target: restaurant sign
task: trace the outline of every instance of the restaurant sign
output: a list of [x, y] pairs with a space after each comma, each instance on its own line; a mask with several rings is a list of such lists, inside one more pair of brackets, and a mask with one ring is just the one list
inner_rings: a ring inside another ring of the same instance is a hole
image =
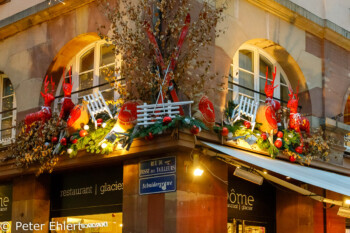
[[274, 218], [275, 214], [275, 190], [273, 186], [266, 182], [264, 182], [261, 186], [242, 179], [233, 175], [233, 170], [229, 169], [231, 170], [228, 175], [229, 180], [228, 187], [228, 205], [227, 203], [228, 211], [228, 217], [231, 218], [251, 220], [255, 221], [258, 220], [264, 221], [270, 218]]
[[6, 221], [10, 221], [11, 220], [12, 210], [12, 184], [4, 184], [0, 185], [0, 222]]
[[54, 216], [58, 216], [75, 215], [102, 212], [114, 212], [121, 211], [123, 194], [123, 166], [116, 166], [112, 167], [105, 167], [101, 169], [91, 169], [83, 171], [68, 173], [53, 175], [51, 183], [51, 191], [52, 189], [51, 198], [51, 210]]

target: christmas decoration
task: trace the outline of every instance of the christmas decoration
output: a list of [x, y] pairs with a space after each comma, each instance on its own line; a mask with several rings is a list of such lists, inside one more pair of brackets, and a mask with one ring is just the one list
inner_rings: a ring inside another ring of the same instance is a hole
[[53, 138], [52, 136], [51, 142], [53, 143], [57, 143], [58, 141], [58, 139], [55, 135]]
[[[155, 59], [158, 64], [158, 69], [161, 68], [164, 79], [163, 83], [168, 87], [171, 96], [174, 102], [179, 102], [177, 95], [172, 79], [172, 74], [179, 56], [180, 55], [180, 51], [186, 36], [188, 32], [190, 20], [190, 14], [187, 14], [185, 21], [185, 26], [182, 27], [179, 40], [173, 53], [171, 56], [170, 62], [168, 67], [165, 65], [161, 51], [158, 46], [158, 44], [149, 24], [146, 22], [146, 29], [148, 38], [154, 49], [155, 53], [156, 59]], [[165, 102], [163, 98], [166, 93], [162, 86], [160, 86], [160, 95], [163, 97], [161, 98], [158, 97], [157, 104]], [[185, 115], [181, 106], [179, 107], [180, 115]]]
[[292, 154], [289, 158], [290, 163], [291, 162], [295, 162], [296, 161], [296, 157], [293, 155]]
[[67, 124], [69, 134], [71, 134], [81, 128], [89, 122], [89, 116], [87, 108], [87, 104], [86, 101], [83, 101], [83, 103], [75, 106], [72, 110], [68, 119]]
[[233, 109], [231, 119], [228, 120], [233, 124], [237, 121], [240, 120], [244, 120], [248, 121], [252, 124], [251, 131], [254, 131], [256, 122], [257, 110], [258, 110], [259, 102], [254, 100], [251, 98], [245, 95], [240, 95], [240, 101], [238, 105]]
[[69, 148], [68, 150], [67, 148], [67, 152], [68, 154], [72, 154], [73, 153], [73, 149]]
[[66, 138], [62, 138], [60, 141], [60, 144], [64, 146], [68, 145], [67, 144], [67, 139]]
[[96, 120], [97, 124], [98, 127], [102, 126], [103, 120], [104, 119], [100, 118]]
[[44, 99], [44, 106], [42, 106], [41, 110], [37, 112], [26, 115], [25, 119], [25, 123], [27, 128], [28, 133], [30, 129], [30, 125], [37, 121], [42, 121], [40, 122], [44, 123], [50, 119], [52, 115], [51, 106], [51, 105], [55, 98], [54, 95], [55, 84], [52, 80], [52, 76], [51, 79], [51, 92], [48, 93], [48, 89], [49, 81], [47, 81], [48, 76], [46, 76], [44, 83], [44, 95], [41, 91], [41, 94]]
[[213, 103], [209, 100], [207, 96], [202, 96], [199, 101], [197, 105], [196, 103], [195, 106], [193, 109], [194, 113], [193, 117], [202, 121], [207, 125], [207, 127], [211, 128], [214, 126], [215, 122], [215, 113]]
[[276, 75], [276, 66], [275, 68], [275, 72], [272, 72], [273, 79], [271, 83], [272, 84], [268, 84], [268, 66], [266, 66], [266, 76], [265, 87], [264, 92], [265, 90], [266, 98], [265, 103], [273, 108], [275, 115], [280, 108], [280, 102], [274, 99], [273, 100], [274, 89], [279, 86], [274, 86], [274, 83]]
[[223, 127], [221, 133], [221, 135], [225, 137], [228, 136], [229, 132], [229, 130], [225, 127]]
[[274, 144], [277, 148], [281, 148], [283, 143], [281, 138], [277, 138], [277, 139]]
[[171, 117], [167, 116], [166, 115], [163, 119], [163, 124], [167, 125], [168, 124], [172, 121]]
[[62, 88], [64, 93], [64, 97], [62, 100], [62, 105], [60, 115], [59, 115], [61, 119], [66, 120], [67, 120], [69, 116], [71, 111], [74, 107], [76, 105], [72, 102], [71, 97], [71, 95], [73, 84], [71, 77], [71, 69], [73, 68], [70, 68], [69, 73], [69, 83], [66, 83], [65, 80], [65, 70], [63, 70], [62, 79]]
[[[9, 148], [9, 150], [11, 155], [7, 158], [13, 159], [12, 158], [16, 159], [16, 164], [20, 167], [26, 168], [32, 165], [40, 165], [36, 175], [46, 171], [50, 173], [58, 160], [57, 156], [53, 155], [53, 150], [56, 145], [55, 144], [58, 140], [56, 135], [60, 134], [60, 131], [66, 128], [66, 125], [64, 121], [60, 121], [59, 117], [54, 113], [52, 117], [44, 123], [37, 121], [32, 124], [29, 130], [29, 132], [24, 121], [19, 122], [18, 128], [19, 126], [18, 134], [15, 141]], [[49, 141], [54, 141], [55, 143], [46, 143]]]
[[266, 133], [262, 133], [261, 136], [262, 139], [265, 140], [268, 138]]
[[146, 136], [145, 137], [146, 140], [153, 140], [154, 137], [152, 133], [150, 131], [149, 134]]
[[[213, 75], [208, 72], [212, 63], [200, 53], [212, 43], [213, 36], [222, 33], [216, 30], [216, 26], [222, 19], [223, 7], [217, 5], [214, 9], [209, 2], [203, 2], [197, 12], [191, 10], [193, 5], [188, 1], [162, 0], [158, 1], [152, 0], [139, 2], [125, 1], [118, 2], [116, 7], [117, 11], [111, 8], [108, 1], [101, 1], [104, 8], [104, 13], [113, 24], [111, 31], [112, 36], [106, 39], [112, 42], [117, 48], [116, 55], [123, 54], [123, 63], [126, 68], [116, 67], [117, 74], [113, 81], [120, 77], [125, 78], [127, 88], [134, 89], [125, 96], [128, 100], [141, 98], [143, 102], [154, 102], [157, 93], [170, 91], [169, 99], [177, 101], [174, 97], [178, 89], [185, 95], [191, 98], [206, 90], [205, 85], [210, 85], [208, 81], [218, 75]], [[190, 11], [199, 15], [193, 15], [197, 20], [190, 23]], [[204, 72], [192, 74], [190, 71], [203, 70]], [[186, 49], [181, 49], [185, 40]], [[140, 17], [126, 17], [130, 15], [136, 15]], [[191, 84], [195, 77], [197, 83]], [[163, 94], [164, 100], [168, 97]], [[160, 103], [161, 98], [155, 103]]]
[[271, 133], [269, 132], [277, 133], [278, 127], [278, 122], [277, 118], [276, 113], [280, 108], [280, 103], [277, 101], [273, 99], [273, 97], [274, 89], [278, 86], [274, 86], [274, 83], [276, 75], [276, 66], [275, 68], [275, 72], [271, 74], [273, 75], [273, 78], [271, 84], [268, 84], [268, 67], [266, 67], [266, 71], [265, 92], [266, 96], [265, 105], [260, 105], [257, 114], [257, 119], [256, 117], [257, 122], [262, 123], [262, 125], [260, 129], [261, 131]]
[[97, 115], [101, 114], [102, 113], [106, 113], [106, 116], [110, 117], [108, 118], [113, 118], [113, 117], [109, 108], [106, 103], [102, 94], [99, 90], [96, 94], [94, 91], [94, 93], [83, 96], [83, 98], [86, 102], [87, 108], [89, 112], [89, 114], [91, 118], [92, 124], [93, 122], [95, 126], [95, 130], [97, 127], [97, 123], [96, 119]]
[[303, 147], [301, 146], [297, 146], [299, 147], [295, 148], [295, 150], [297, 153], [302, 154], [303, 152]]
[[197, 135], [199, 134], [200, 130], [200, 128], [194, 125], [194, 127], [193, 125], [190, 131], [192, 134]]
[[252, 124], [248, 121], [244, 121], [244, 126], [248, 129], [250, 129], [251, 125]]
[[134, 127], [134, 126], [137, 122], [137, 107], [140, 103], [140, 101], [127, 101], [129, 102], [125, 102], [121, 109], [119, 113], [118, 118], [117, 125], [118, 123], [119, 127], [125, 131], [126, 131]]
[[278, 139], [279, 138], [283, 138], [283, 132], [281, 131], [280, 130], [277, 134]]
[[84, 137], [89, 133], [85, 130], [80, 130], [79, 135], [80, 137]]
[[303, 142], [303, 138], [301, 134], [301, 131], [305, 131], [308, 135], [310, 132], [310, 125], [309, 120], [305, 117], [301, 116], [298, 112], [298, 100], [299, 102], [298, 93], [299, 85], [298, 83], [296, 95], [295, 93], [294, 95], [292, 88], [290, 86], [288, 87], [290, 92], [289, 96], [289, 100], [287, 104], [287, 106], [290, 110], [289, 127], [291, 129], [293, 129], [300, 134], [301, 140], [301, 142]]

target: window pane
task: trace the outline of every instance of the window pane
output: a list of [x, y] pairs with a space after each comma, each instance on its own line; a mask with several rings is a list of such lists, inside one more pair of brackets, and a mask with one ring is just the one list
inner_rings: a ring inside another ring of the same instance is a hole
[[[287, 102], [289, 99], [289, 95], [288, 97], [289, 92], [288, 87], [281, 85], [280, 84], [280, 88], [281, 94], [280, 93], [281, 99], [282, 101], [286, 101]], [[285, 103], [284, 103], [285, 106], [287, 104]]]
[[253, 72], [253, 53], [247, 50], [240, 50], [239, 53], [239, 67], [249, 71]]
[[100, 86], [100, 90], [104, 90], [110, 88], [109, 79], [110, 81], [113, 76], [114, 78], [114, 65], [113, 65], [100, 69], [99, 76], [99, 84], [103, 84], [108, 83], [108, 84], [101, 87]]
[[[265, 86], [266, 78], [260, 78], [259, 87], [259, 92], [261, 93], [265, 93]], [[266, 97], [265, 95], [261, 94], [260, 95], [260, 100], [261, 100], [265, 101]], [[268, 84], [270, 84], [270, 82], [268, 79]]]
[[280, 82], [280, 83], [288, 85], [287, 84], [287, 82], [286, 82], [284, 77], [281, 73], [280, 77], [281, 75]]
[[268, 62], [266, 58], [262, 56], [260, 56], [260, 60], [259, 71], [260, 76], [266, 77], [266, 68], [267, 66], [269, 70], [268, 71], [268, 78], [272, 80], [272, 72], [274, 72], [272, 65], [270, 62]]
[[113, 45], [102, 45], [101, 47], [100, 62], [100, 66], [109, 65], [107, 64], [115, 63], [115, 55], [114, 50], [115, 52], [115, 46]]
[[[254, 90], [254, 76], [251, 74], [241, 71], [239, 71], [239, 83], [240, 85], [248, 88]], [[253, 97], [254, 95], [254, 93], [253, 92], [241, 87], [239, 88], [239, 92]]]
[[94, 48], [92, 48], [83, 55], [80, 60], [80, 72], [88, 71], [93, 69], [94, 61]]
[[3, 81], [3, 96], [5, 96], [12, 95], [13, 93], [13, 88], [11, 82], [8, 78], [4, 78]]
[[[1, 125], [1, 130], [2, 128], [1, 135], [2, 139], [11, 137], [11, 133], [12, 129], [10, 129], [12, 126], [12, 117], [2, 120]], [[3, 130], [6, 129], [8, 130]]]
[[3, 103], [2, 104], [2, 111], [4, 111], [9, 110], [13, 108], [13, 96], [8, 96], [10, 97], [6, 97], [2, 99]]
[[[88, 72], [90, 73], [84, 73], [86, 74], [79, 75], [79, 90], [81, 90], [92, 87], [93, 85], [93, 72]], [[91, 88], [90, 90], [84, 91], [79, 93], [79, 97], [82, 96], [89, 94], [91, 94], [93, 90]]]

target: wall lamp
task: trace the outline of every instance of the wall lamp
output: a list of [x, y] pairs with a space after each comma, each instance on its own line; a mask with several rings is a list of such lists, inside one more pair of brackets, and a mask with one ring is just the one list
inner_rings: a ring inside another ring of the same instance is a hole
[[199, 159], [199, 154], [195, 153], [193, 156], [193, 160], [194, 174], [193, 172], [194, 176], [202, 176], [203, 172], [204, 172], [202, 168], [201, 170]]

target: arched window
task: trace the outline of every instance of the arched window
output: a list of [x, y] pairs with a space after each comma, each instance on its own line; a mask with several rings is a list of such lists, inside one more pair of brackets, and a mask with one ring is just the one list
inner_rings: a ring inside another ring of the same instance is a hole
[[12, 84], [8, 76], [2, 72], [0, 71], [0, 110], [1, 108], [0, 120], [1, 124], [0, 125], [0, 140], [1, 144], [7, 144], [10, 142], [9, 140], [14, 138], [16, 133], [15, 129], [16, 121], [16, 108], [15, 95]]
[[[105, 78], [108, 76], [115, 76], [115, 68], [120, 66], [120, 59], [116, 59], [114, 51], [115, 51], [115, 46], [107, 43], [104, 41], [98, 41], [86, 47], [75, 56], [68, 64], [66, 68], [66, 83], [69, 79], [69, 68], [72, 67], [72, 74], [73, 88], [72, 92], [78, 92], [72, 95], [73, 102], [77, 103], [82, 101], [82, 97], [93, 92], [101, 91], [106, 100], [114, 100], [118, 98], [118, 94]], [[63, 95], [62, 86], [62, 80], [59, 81], [56, 96]], [[60, 109], [60, 104], [57, 99], [55, 102], [55, 110]]]
[[270, 83], [272, 80], [272, 72], [276, 66], [277, 72], [274, 85], [279, 85], [274, 91], [274, 97], [286, 102], [288, 101], [288, 95], [289, 91], [288, 88], [289, 82], [285, 73], [281, 67], [271, 56], [261, 49], [250, 45], [242, 45], [233, 58], [233, 63], [231, 66], [229, 78], [229, 99], [236, 99], [238, 93], [242, 93], [252, 97], [260, 101], [265, 101], [265, 96], [260, 94], [264, 92], [266, 77], [266, 66], [269, 70], [268, 79]]

